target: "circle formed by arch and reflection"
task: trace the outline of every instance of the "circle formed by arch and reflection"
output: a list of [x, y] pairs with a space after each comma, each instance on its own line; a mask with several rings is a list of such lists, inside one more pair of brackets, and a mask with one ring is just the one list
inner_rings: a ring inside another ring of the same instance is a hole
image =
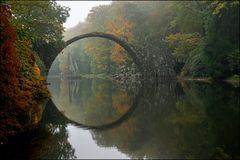
[[[134, 109], [135, 105], [133, 104], [134, 100], [133, 94], [129, 92], [121, 90], [117, 85], [110, 81], [98, 79], [74, 79], [55, 77], [51, 77], [51, 72], [54, 66], [54, 61], [49, 71], [48, 77], [47, 81], [51, 84], [48, 86], [52, 95], [51, 99], [61, 113], [65, 117], [72, 123], [79, 126], [88, 128], [99, 129], [108, 128], [121, 123], [123, 121], [131, 114]], [[105, 33], [93, 32], [74, 37], [66, 42], [66, 46], [67, 46], [81, 39], [93, 37], [105, 38], [113, 41], [117, 43], [125, 49], [129, 55], [133, 60], [133, 61], [137, 66], [137, 62], [135, 57], [136, 55], [129, 44], [124, 40], [113, 35]]]

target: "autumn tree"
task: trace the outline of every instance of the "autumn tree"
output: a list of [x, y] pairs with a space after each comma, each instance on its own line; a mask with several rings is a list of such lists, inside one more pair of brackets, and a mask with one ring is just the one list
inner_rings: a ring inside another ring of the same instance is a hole
[[[132, 42], [133, 38], [133, 34], [131, 32], [132, 23], [126, 19], [124, 13], [124, 7], [122, 3], [115, 3], [116, 11], [114, 18], [108, 21], [106, 25], [107, 27], [108, 32], [113, 34], [124, 39], [129, 42]], [[127, 62], [128, 58], [128, 56], [125, 50], [118, 44], [114, 44], [114, 45], [111, 51], [112, 51], [111, 57], [112, 61], [118, 64], [122, 64]]]
[[[0, 110], [0, 123], [1, 127], [0, 132], [0, 142], [2, 143], [6, 141], [8, 136], [13, 135], [17, 133], [22, 132], [25, 128], [36, 125], [37, 118], [41, 117], [42, 109], [37, 107], [38, 100], [48, 97], [48, 92], [47, 87], [43, 85], [41, 81], [43, 77], [39, 76], [39, 69], [35, 63], [35, 59], [29, 44], [25, 41], [24, 43], [20, 43], [16, 36], [18, 36], [11, 23], [10, 22], [11, 15], [11, 11], [8, 5], [0, 5], [1, 12], [0, 17], [1, 21], [0, 26], [0, 51], [1, 49], [0, 58], [0, 73], [2, 77], [0, 80], [0, 85], [1, 89], [0, 98], [1, 105]], [[35, 118], [31, 117], [35, 116]]]

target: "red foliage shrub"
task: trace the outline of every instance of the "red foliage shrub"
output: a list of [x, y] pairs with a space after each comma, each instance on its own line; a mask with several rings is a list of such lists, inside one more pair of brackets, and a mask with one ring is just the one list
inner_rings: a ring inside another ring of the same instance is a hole
[[4, 6], [1, 6], [0, 11], [1, 9], [0, 20], [0, 69], [0, 73], [1, 77], [0, 82], [0, 89], [1, 87], [0, 97], [1, 107], [6, 107], [5, 105], [9, 104], [9, 100], [13, 103], [9, 105], [16, 105], [16, 101], [15, 100], [17, 95], [15, 93], [20, 91], [19, 87], [19, 82], [17, 76], [18, 69], [20, 65], [20, 61], [16, 53], [15, 41], [16, 39], [16, 34], [14, 30], [10, 24], [9, 19], [10, 16], [8, 7]]
[[[9, 135], [13, 135], [20, 131], [22, 131], [24, 127], [29, 126], [29, 120], [25, 123], [25, 119], [31, 119], [29, 114], [37, 104], [37, 99], [42, 96], [46, 96], [49, 94], [46, 86], [41, 83], [41, 78], [38, 74], [30, 80], [20, 73], [22, 67], [27, 67], [33, 70], [34, 72], [35, 61], [34, 57], [28, 43], [22, 44], [25, 49], [23, 54], [27, 55], [26, 57], [26, 61], [22, 63], [21, 62], [18, 51], [16, 47], [16, 33], [10, 23], [9, 19], [11, 16], [11, 12], [7, 6], [0, 6], [0, 70], [0, 127], [0, 143], [2, 143], [5, 137]], [[30, 64], [27, 66], [25, 64], [25, 63]]]

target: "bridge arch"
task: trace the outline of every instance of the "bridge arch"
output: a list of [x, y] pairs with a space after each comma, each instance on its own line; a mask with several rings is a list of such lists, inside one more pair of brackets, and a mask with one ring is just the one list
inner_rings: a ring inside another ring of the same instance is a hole
[[[72, 38], [65, 42], [65, 44], [61, 50], [62, 50], [71, 44], [77, 41], [85, 38], [89, 38], [94, 37], [107, 39], [111, 40], [115, 42], [125, 49], [127, 53], [132, 59], [133, 61], [136, 65], [139, 70], [141, 70], [141, 66], [139, 61], [138, 61], [136, 52], [135, 51], [135, 47], [130, 44], [124, 39], [116, 36], [112, 34], [100, 32], [92, 32], [88, 33], [76, 36]], [[101, 126], [88, 125], [82, 124], [68, 118], [62, 113], [56, 110], [54, 114], [55, 116], [56, 114], [56, 113], [60, 116], [62, 120], [75, 125], [83, 128], [94, 129], [103, 130], [115, 127], [119, 125], [130, 117], [137, 106], [137, 101], [135, 100], [133, 104], [127, 112], [118, 119], [117, 120], [107, 124], [99, 125]], [[56, 120], [55, 124], [56, 123], [61, 123]], [[61, 53], [61, 52], [62, 51], [58, 52]]]
[[88, 33], [76, 36], [72, 38], [67, 41], [66, 42], [64, 48], [62, 50], [71, 44], [79, 40], [86, 38], [95, 37], [99, 38], [103, 38], [111, 40], [115, 42], [125, 49], [130, 57], [131, 57], [133, 61], [136, 65], [139, 70], [141, 70], [141, 66], [139, 61], [138, 61], [136, 52], [135, 51], [131, 45], [124, 39], [116, 36], [112, 34], [100, 32], [91, 32], [89, 33]]

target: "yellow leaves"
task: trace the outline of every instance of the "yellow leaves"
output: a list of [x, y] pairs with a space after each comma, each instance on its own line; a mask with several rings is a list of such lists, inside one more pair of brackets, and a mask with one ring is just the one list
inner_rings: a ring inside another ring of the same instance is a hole
[[126, 62], [128, 60], [128, 56], [127, 56], [126, 52], [120, 45], [116, 44], [115, 46], [114, 44], [114, 48], [113, 46], [111, 57], [112, 61], [118, 64], [122, 64]]
[[172, 46], [175, 46], [177, 43], [182, 42], [189, 46], [195, 45], [195, 44], [199, 42], [200, 38], [200, 35], [198, 34], [194, 34], [196, 33], [190, 34], [179, 33], [175, 34], [172, 34], [166, 37], [167, 42]]
[[112, 20], [112, 21], [110, 20], [106, 25], [108, 32], [109, 33], [113, 34], [119, 37], [122, 37], [129, 41], [132, 41], [133, 37], [133, 35], [130, 30], [131, 30], [132, 26], [132, 25], [128, 20], [123, 18], [122, 15], [119, 15], [117, 19]]
[[128, 92], [118, 92], [112, 95], [112, 103], [113, 107], [117, 110], [118, 113], [123, 114], [127, 112], [130, 107], [129, 104], [130, 106], [129, 101], [129, 97], [127, 93]]
[[[109, 33], [113, 34], [119, 37], [125, 38], [126, 40], [131, 42], [133, 39], [133, 35], [130, 30], [131, 30], [132, 26], [131, 22], [127, 20], [124, 16], [123, 9], [121, 5], [119, 5], [117, 9], [117, 14], [116, 19], [110, 20], [106, 25], [106, 27]], [[126, 53], [126, 52], [120, 45], [116, 44], [115, 44], [112, 49], [112, 52], [111, 57], [112, 61], [118, 64], [122, 64], [126, 62], [128, 60], [128, 56]]]
[[228, 8], [236, 5], [239, 5], [239, 1], [212, 1], [210, 5], [210, 7], [211, 7], [213, 11], [212, 12], [213, 15], [219, 15], [217, 16], [221, 17], [221, 13], [220, 12], [225, 9], [230, 9]]
[[111, 33], [117, 36], [126, 38], [129, 42], [130, 41], [133, 39], [133, 35], [130, 31], [130, 30], [132, 27], [132, 25], [128, 20], [124, 19], [122, 15], [119, 15], [118, 18], [108, 22], [106, 25], [107, 28], [109, 33]]
[[199, 34], [195, 33], [187, 34], [182, 33], [178, 33], [176, 34], [172, 34], [166, 37], [166, 40], [170, 47], [171, 48], [174, 50], [174, 55], [178, 56], [182, 55], [187, 54], [193, 49], [197, 46], [201, 39], [201, 36]]
[[219, 14], [222, 9], [226, 8], [226, 3], [228, 2], [218, 1], [214, 1], [211, 3], [211, 7], [213, 8], [213, 15], [215, 15]]
[[37, 64], [35, 62], [34, 67], [34, 73], [38, 76], [40, 76], [41, 72]]

